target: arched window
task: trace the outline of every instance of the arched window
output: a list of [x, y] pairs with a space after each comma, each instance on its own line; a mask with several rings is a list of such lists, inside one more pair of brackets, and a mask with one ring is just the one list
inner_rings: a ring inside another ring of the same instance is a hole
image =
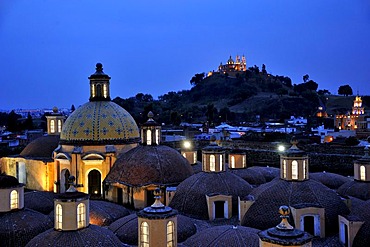
[[169, 221], [167, 224], [167, 247], [173, 247], [174, 245], [174, 225], [173, 221]]
[[159, 136], [160, 138], [159, 129], [156, 129], [156, 144], [159, 145], [160, 143]]
[[361, 166], [360, 167], [360, 180], [365, 181], [366, 179], [366, 173], [365, 166], [363, 165]]
[[140, 247], [149, 247], [149, 226], [147, 222], [142, 222], [140, 226]]
[[58, 120], [58, 133], [60, 133], [62, 128], [62, 121], [60, 120]]
[[283, 178], [286, 178], [286, 160], [283, 160], [283, 168], [282, 166], [283, 170]]
[[62, 230], [62, 206], [59, 204], [57, 204], [56, 207], [55, 227], [58, 230]]
[[231, 168], [235, 168], [235, 157], [233, 156], [231, 156]]
[[242, 158], [242, 163], [244, 169], [246, 166], [246, 158], [244, 154]]
[[108, 93], [107, 92], [107, 86], [105, 83], [103, 86], [103, 94], [104, 98], [107, 98]]
[[152, 135], [151, 130], [148, 129], [147, 132], [146, 139], [147, 137], [146, 143], [147, 141], [147, 145], [151, 145], [152, 143], [152, 138], [151, 133]]
[[197, 154], [195, 151], [193, 154], [193, 162], [194, 164], [197, 163]]
[[51, 133], [55, 133], [55, 120], [51, 120], [50, 123], [50, 131]]
[[86, 225], [86, 210], [85, 205], [84, 203], [80, 203], [77, 208], [77, 221], [78, 229], [81, 228], [85, 227]]
[[306, 179], [307, 177], [307, 172], [305, 159], [303, 162], [303, 178]]
[[223, 169], [223, 155], [220, 155], [220, 169], [218, 170], [222, 171]]
[[95, 93], [96, 95], [95, 90], [95, 86], [94, 84], [91, 88], [92, 90], [91, 95], [92, 93], [92, 97], [95, 97]]
[[10, 196], [10, 208], [13, 209], [17, 209], [18, 207], [18, 192], [16, 190], [12, 190], [14, 191], [11, 191]]
[[210, 169], [211, 171], [215, 171], [215, 156], [214, 155], [210, 155]]
[[292, 179], [298, 179], [298, 162], [295, 160], [293, 160], [292, 163]]

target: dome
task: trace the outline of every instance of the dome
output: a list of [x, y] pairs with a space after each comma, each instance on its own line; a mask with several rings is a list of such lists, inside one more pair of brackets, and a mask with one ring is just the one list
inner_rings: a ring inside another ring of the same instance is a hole
[[30, 143], [24, 148], [20, 154], [20, 156], [27, 158], [39, 159], [44, 160], [52, 160], [52, 155], [54, 150], [58, 147], [59, 141], [59, 135], [50, 135], [46, 136], [43, 136], [36, 139]]
[[339, 187], [345, 183], [350, 181], [350, 179], [349, 178], [338, 174], [327, 172], [317, 172], [315, 173], [310, 173], [310, 178], [316, 181], [320, 182], [331, 189], [333, 189], [337, 190]]
[[40, 234], [31, 240], [26, 246], [37, 246], [41, 247], [46, 246], [118, 246], [122, 247], [122, 244], [116, 236], [108, 229], [91, 224], [87, 227], [76, 231], [59, 231], [52, 229], [50, 229]]
[[262, 173], [265, 178], [266, 182], [270, 182], [271, 181], [277, 177], [280, 177], [280, 169], [275, 167], [271, 167], [267, 166], [268, 167], [255, 166], [251, 166], [253, 167], [249, 167], [248, 169], [256, 171]]
[[118, 183], [133, 186], [143, 186], [151, 184], [164, 185], [171, 185], [178, 184], [193, 174], [192, 168], [186, 159], [177, 151], [167, 146], [157, 145], [159, 146], [140, 146], [133, 148], [117, 159], [105, 180], [105, 182], [112, 183]]
[[357, 233], [356, 237], [355, 237], [353, 242], [353, 246], [367, 246], [369, 245], [370, 233], [370, 209], [369, 211], [370, 205], [370, 200], [367, 200], [367, 201], [363, 203], [364, 204], [355, 211], [357, 212], [353, 212], [352, 215], [359, 217], [361, 221], [364, 221], [364, 223], [361, 227]]
[[264, 176], [260, 171], [253, 169], [248, 168], [230, 169], [229, 167], [228, 172], [229, 172], [234, 174], [240, 177], [249, 183], [253, 185], [259, 185], [267, 182]]
[[[116, 221], [112, 223], [108, 228], [113, 231], [116, 236], [124, 243], [132, 245], [136, 245], [138, 242], [138, 219], [137, 214], [131, 214]], [[194, 220], [188, 217], [181, 215], [177, 215], [177, 232], [178, 242], [182, 242], [191, 236], [196, 233], [196, 228], [194, 222]]]
[[4, 214], [0, 214], [0, 232], [1, 246], [25, 246], [32, 238], [45, 231], [53, 227], [53, 223], [47, 216], [35, 211], [28, 209], [21, 210], [9, 212]]
[[6, 188], [17, 187], [21, 185], [15, 177], [4, 174], [0, 174], [0, 188]]
[[97, 200], [90, 200], [90, 215], [89, 213], [90, 219], [90, 223], [93, 224], [101, 226], [107, 226], [118, 219], [123, 217], [129, 215], [129, 210], [120, 205], [109, 202]]
[[57, 195], [52, 192], [42, 191], [32, 191], [30, 192], [26, 192], [24, 195], [24, 203], [25, 207], [36, 211], [44, 214], [48, 214], [54, 210], [54, 199]]
[[260, 230], [252, 228], [240, 226], [222, 225], [224, 226], [216, 226], [202, 231], [194, 235], [188, 239], [184, 242], [184, 246], [205, 246], [203, 247], [212, 246], [222, 246], [245, 247], [259, 247], [259, 238], [257, 234]]
[[137, 143], [140, 141], [138, 128], [132, 116], [128, 112], [118, 105], [110, 101], [90, 101], [78, 108], [69, 116], [64, 124], [60, 137], [60, 144], [83, 145], [110, 144], [124, 144]]
[[338, 193], [342, 196], [350, 196], [363, 200], [369, 200], [370, 198], [370, 183], [368, 182], [362, 182], [354, 180], [353, 181], [349, 181], [338, 188]]
[[274, 227], [280, 223], [279, 213], [276, 209], [283, 205], [298, 207], [308, 207], [312, 206], [326, 209], [325, 210], [325, 216], [326, 234], [337, 232], [338, 226], [338, 215], [343, 215], [348, 214], [349, 211], [347, 207], [338, 195], [333, 191], [319, 182], [312, 180], [308, 180], [297, 182], [286, 181], [279, 178], [277, 178], [272, 181], [255, 188], [250, 195], [255, 198], [255, 202], [251, 206], [242, 220], [242, 225], [257, 228], [262, 228], [264, 229]]
[[252, 191], [251, 185], [249, 184], [241, 178], [228, 172], [200, 172], [188, 178], [178, 185], [176, 192], [169, 206], [176, 209], [186, 215], [193, 216], [200, 219], [208, 219], [208, 209], [205, 195], [215, 194], [232, 195], [232, 206], [233, 212], [237, 210], [238, 206], [237, 204], [238, 196], [243, 197], [247, 196]]

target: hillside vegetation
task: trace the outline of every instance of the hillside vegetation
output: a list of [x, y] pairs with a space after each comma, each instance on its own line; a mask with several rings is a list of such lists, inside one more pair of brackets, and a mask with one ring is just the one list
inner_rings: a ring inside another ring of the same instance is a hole
[[[326, 108], [329, 114], [344, 113], [351, 109], [354, 96], [332, 96], [326, 89], [317, 91], [318, 85], [315, 81], [309, 80], [307, 75], [305, 82], [292, 85], [290, 77], [267, 74], [265, 70], [261, 73], [255, 65], [244, 72], [232, 76], [215, 73], [211, 76], [204, 78], [204, 73], [195, 75], [191, 81], [193, 87], [189, 90], [184, 90], [177, 92], [172, 92], [159, 96], [158, 100], [154, 100], [151, 95], [140, 93], [133, 97], [123, 99], [118, 97], [113, 100], [130, 112], [138, 123], [145, 122], [147, 112], [152, 111], [156, 114], [155, 119], [159, 122], [178, 125], [182, 122], [207, 122], [214, 124], [226, 121], [233, 124], [249, 121], [254, 121], [258, 114], [262, 120], [273, 119], [282, 120], [294, 116], [303, 116], [307, 117], [315, 114], [319, 106]], [[364, 102], [370, 103], [368, 98], [364, 96]]]

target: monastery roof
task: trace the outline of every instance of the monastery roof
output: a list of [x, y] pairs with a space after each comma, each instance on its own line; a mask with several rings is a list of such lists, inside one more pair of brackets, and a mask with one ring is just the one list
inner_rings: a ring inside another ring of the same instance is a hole
[[244, 168], [234, 169], [230, 169], [230, 167], [227, 171], [236, 175], [240, 177], [246, 181], [250, 184], [255, 185], [259, 185], [267, 182], [265, 178], [261, 172], [255, 169]]
[[338, 188], [338, 193], [343, 196], [350, 196], [363, 200], [369, 200], [370, 198], [370, 182], [365, 182], [353, 180], [354, 181], [350, 181], [344, 184]]
[[30, 247], [33, 246], [37, 246], [41, 247], [45, 246], [118, 246], [122, 247], [122, 244], [116, 236], [109, 230], [105, 228], [90, 224], [88, 227], [79, 230], [73, 231], [59, 231], [52, 229], [50, 229], [40, 234], [31, 240], [26, 246]]
[[60, 144], [81, 145], [94, 145], [115, 144], [138, 143], [140, 140], [138, 128], [132, 116], [123, 108], [111, 101], [92, 101], [86, 103], [74, 111], [67, 119], [63, 126], [62, 132], [60, 136]]
[[1, 246], [24, 246], [34, 237], [52, 227], [53, 227], [53, 223], [49, 220], [48, 216], [42, 214], [38, 212], [28, 209], [19, 210], [3, 213], [0, 214], [0, 232]]
[[6, 188], [17, 187], [21, 185], [15, 177], [4, 174], [0, 174], [0, 188]]
[[364, 223], [359, 230], [355, 238], [354, 239], [353, 246], [368, 246], [370, 237], [370, 209], [369, 211], [370, 205], [370, 200], [365, 201], [362, 206], [358, 208], [358, 210], [352, 212], [351, 214], [358, 216]]
[[351, 179], [347, 177], [338, 174], [327, 172], [318, 172], [314, 173], [310, 173], [309, 175], [310, 179], [320, 182], [331, 189], [337, 189], [342, 185], [345, 183], [350, 181]]
[[36, 139], [30, 143], [24, 148], [20, 154], [20, 156], [24, 157], [25, 158], [31, 158], [39, 160], [48, 160], [52, 161], [52, 154], [54, 150], [58, 147], [59, 141], [59, 135], [46, 135], [48, 136], [43, 136]]
[[215, 194], [230, 195], [232, 196], [232, 208], [234, 209], [238, 208], [237, 203], [237, 197], [239, 196], [243, 197], [248, 195], [252, 189], [251, 185], [239, 177], [228, 172], [201, 172], [191, 176], [178, 185], [176, 192], [169, 206], [176, 209], [186, 215], [201, 219], [208, 219], [208, 209], [205, 195]]
[[114, 203], [105, 201], [97, 200], [90, 200], [90, 222], [93, 224], [100, 226], [107, 226], [118, 219], [123, 217], [129, 215], [129, 210], [122, 206]]
[[279, 213], [276, 209], [280, 207], [280, 205], [285, 205], [302, 208], [302, 206], [313, 206], [325, 209], [326, 231], [327, 234], [333, 233], [338, 231], [338, 214], [349, 214], [349, 210], [339, 196], [333, 191], [319, 182], [313, 180], [309, 180], [297, 182], [288, 181], [277, 178], [272, 181], [255, 188], [250, 195], [254, 197], [255, 201], [247, 212], [242, 221], [242, 225], [252, 227], [264, 229], [274, 227], [280, 223]]
[[224, 226], [217, 226], [209, 228], [198, 233], [194, 235], [188, 239], [184, 242], [184, 246], [202, 246], [206, 247], [215, 246], [215, 242], [218, 246], [224, 246], [247, 247], [259, 247], [259, 238], [257, 234], [259, 230], [253, 228], [240, 226], [222, 225]]
[[143, 186], [151, 184], [162, 185], [171, 185], [178, 184], [188, 177], [193, 174], [192, 168], [186, 159], [177, 151], [167, 146], [157, 145], [159, 146], [139, 146], [132, 149], [117, 159], [105, 180], [107, 183], [116, 183], [133, 186]]
[[270, 182], [271, 181], [277, 177], [280, 177], [280, 169], [275, 167], [271, 167], [265, 166], [267, 167], [257, 166], [251, 166], [253, 167], [248, 167], [248, 169], [257, 171], [262, 173], [265, 178], [266, 182]]
[[[113, 231], [116, 236], [124, 243], [132, 245], [136, 245], [138, 242], [138, 218], [136, 214], [131, 214], [127, 216], [117, 220], [110, 225], [109, 229]], [[178, 242], [182, 242], [191, 236], [196, 233], [196, 228], [194, 224], [194, 220], [188, 217], [181, 215], [177, 215], [177, 227], [178, 225], [177, 232]]]
[[54, 207], [54, 199], [56, 195], [52, 192], [40, 191], [30, 191], [32, 192], [28, 192], [24, 193], [24, 203], [25, 207], [36, 211], [44, 214], [48, 214], [53, 211]]

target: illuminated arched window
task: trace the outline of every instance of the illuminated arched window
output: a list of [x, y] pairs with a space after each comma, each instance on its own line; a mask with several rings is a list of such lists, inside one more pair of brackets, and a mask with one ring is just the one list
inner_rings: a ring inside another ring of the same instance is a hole
[[233, 156], [231, 156], [231, 168], [235, 168], [235, 157]]
[[55, 227], [58, 230], [62, 230], [62, 206], [59, 204], [57, 204], [56, 207]]
[[81, 228], [85, 227], [86, 225], [86, 210], [85, 205], [84, 203], [80, 203], [77, 208], [77, 221], [78, 229]]
[[246, 160], [245, 155], [243, 155], [242, 160], [243, 169], [245, 166], [246, 168]]
[[159, 129], [156, 129], [156, 140], [155, 140], [157, 145], [161, 144], [160, 143], [159, 136], [160, 138]]
[[286, 160], [283, 160], [283, 178], [286, 178]]
[[193, 156], [193, 163], [195, 164], [197, 161], [197, 153], [194, 153]]
[[18, 192], [15, 190], [13, 190], [10, 194], [10, 208], [13, 209], [17, 209], [18, 207]]
[[365, 166], [361, 165], [363, 166], [360, 166], [360, 180], [365, 181], [366, 179], [366, 175]]
[[298, 179], [298, 162], [295, 160], [293, 160], [292, 163], [292, 179]]
[[103, 86], [103, 94], [104, 98], [107, 98], [108, 93], [107, 92], [107, 86], [105, 83]]
[[174, 225], [173, 221], [169, 221], [167, 224], [167, 247], [173, 247], [174, 245]]
[[147, 222], [142, 222], [140, 226], [140, 247], [149, 247], [149, 226]]
[[303, 178], [306, 179], [307, 177], [307, 172], [305, 159], [303, 162]]
[[95, 91], [95, 85], [94, 85], [90, 88], [92, 88], [92, 93], [91, 91], [92, 97], [95, 97], [96, 91], [95, 93], [96, 89]]
[[223, 155], [220, 155], [220, 171], [224, 170], [223, 169]]
[[60, 134], [62, 127], [62, 121], [60, 120], [58, 120], [58, 125], [57, 123], [58, 127], [58, 131]]
[[215, 171], [215, 156], [214, 155], [210, 155], [210, 169], [211, 171]]
[[51, 120], [50, 123], [50, 131], [51, 133], [55, 133], [55, 120]]
[[146, 137], [147, 139], [147, 145], [151, 145], [152, 143], [152, 138], [151, 133], [152, 135], [151, 130], [150, 131], [148, 128]]

